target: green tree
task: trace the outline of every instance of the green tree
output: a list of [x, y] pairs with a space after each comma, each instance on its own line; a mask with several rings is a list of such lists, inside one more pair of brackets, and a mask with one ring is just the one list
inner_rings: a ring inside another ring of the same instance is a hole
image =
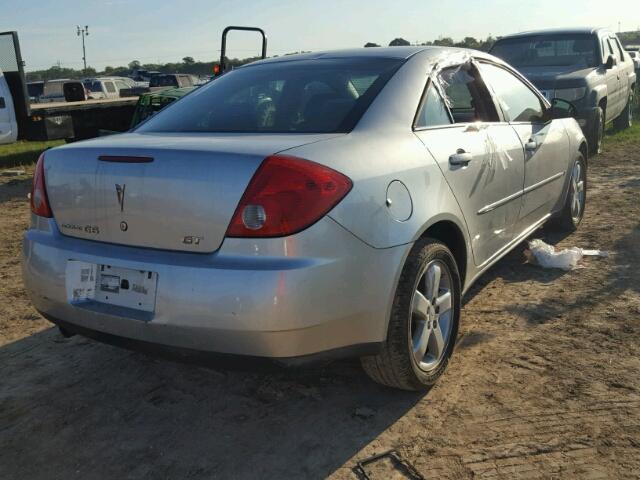
[[135, 70], [139, 69], [141, 65], [140, 61], [136, 60], [132, 60], [128, 65], [128, 66], [130, 70]]
[[454, 46], [454, 42], [452, 38], [448, 37], [444, 37], [433, 41], [433, 45], [438, 46]]
[[367, 42], [364, 46], [365, 48], [374, 47], [378, 47], [381, 45], [375, 44], [377, 43]]
[[399, 37], [400, 38], [396, 38], [389, 43], [389, 46], [409, 46], [410, 44], [410, 42], [404, 39]]
[[194, 58], [190, 56], [183, 57], [183, 63], [186, 65], [193, 65], [195, 62]]

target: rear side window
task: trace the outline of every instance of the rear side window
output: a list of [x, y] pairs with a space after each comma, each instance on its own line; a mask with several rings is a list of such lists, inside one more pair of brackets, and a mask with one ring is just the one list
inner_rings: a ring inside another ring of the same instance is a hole
[[609, 38], [605, 38], [603, 41], [604, 43], [605, 61], [610, 56], [615, 56], [612, 44], [611, 43]]
[[615, 40], [612, 38], [607, 39], [607, 40], [609, 44], [609, 48], [613, 53], [613, 54], [619, 63], [620, 62], [622, 61], [621, 52], [616, 48]]
[[448, 110], [442, 98], [438, 92], [433, 82], [430, 82], [421, 107], [418, 113], [415, 126], [418, 128], [425, 128], [449, 125], [452, 123]]
[[86, 89], [93, 93], [102, 92], [102, 87], [100, 82], [98, 81], [85, 81], [84, 85]]
[[612, 41], [614, 41], [615, 45], [617, 48], [619, 58], [624, 62], [626, 59], [624, 51], [618, 39], [616, 38]]
[[482, 64], [482, 73], [485, 80], [492, 88], [498, 98], [503, 112], [509, 121], [518, 122], [531, 122], [535, 123], [543, 121], [544, 115], [543, 104], [536, 94], [524, 83], [518, 78], [506, 69], [490, 64]]
[[108, 93], [115, 93], [116, 91], [114, 84], [111, 82], [104, 82], [104, 84], [105, 88]]
[[350, 131], [382, 88], [405, 60], [381, 58], [340, 58], [276, 62], [239, 68], [221, 76], [164, 110], [140, 127], [139, 131], [152, 132], [219, 132], [326, 133]]

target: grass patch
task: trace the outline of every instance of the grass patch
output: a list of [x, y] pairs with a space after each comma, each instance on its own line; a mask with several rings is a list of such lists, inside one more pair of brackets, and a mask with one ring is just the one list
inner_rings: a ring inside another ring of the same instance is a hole
[[41, 152], [49, 148], [63, 144], [64, 140], [54, 140], [56, 141], [37, 142], [21, 141], [7, 145], [0, 145], [0, 169], [10, 168], [22, 165], [28, 165], [34, 163], [37, 159]]
[[635, 103], [634, 116], [634, 122], [631, 128], [623, 130], [618, 130], [611, 124], [608, 126], [604, 140], [605, 144], [616, 145], [626, 145], [632, 143], [636, 143], [640, 145], [640, 94], [639, 94]]

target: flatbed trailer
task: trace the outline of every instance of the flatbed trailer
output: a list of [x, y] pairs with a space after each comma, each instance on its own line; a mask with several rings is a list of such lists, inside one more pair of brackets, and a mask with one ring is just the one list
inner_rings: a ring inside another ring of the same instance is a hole
[[17, 32], [11, 31], [0, 33], [0, 68], [7, 83], [15, 116], [15, 122], [17, 130], [17, 139], [32, 140], [53, 140], [57, 139], [78, 140], [99, 136], [100, 131], [123, 132], [129, 129], [138, 98], [137, 96], [109, 99], [68, 102], [36, 103], [30, 104]]
[[90, 100], [75, 102], [59, 102], [30, 104], [29, 113], [23, 125], [26, 130], [26, 138], [31, 140], [72, 139], [77, 140], [95, 137], [99, 135], [101, 130], [109, 131], [122, 132], [129, 129], [138, 98], [137, 96], [111, 99]]

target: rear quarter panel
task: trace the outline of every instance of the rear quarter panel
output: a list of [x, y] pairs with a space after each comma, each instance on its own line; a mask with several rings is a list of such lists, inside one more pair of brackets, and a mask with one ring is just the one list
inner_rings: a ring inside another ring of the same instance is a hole
[[[424, 146], [412, 132], [383, 136], [355, 132], [328, 142], [322, 142], [294, 149], [289, 153], [327, 165], [347, 175], [353, 181], [353, 190], [328, 215], [365, 242], [376, 248], [387, 248], [415, 241], [432, 224], [440, 220], [454, 221], [466, 235], [466, 228], [459, 219], [463, 218], [456, 201], [437, 164], [428, 154]], [[392, 205], [387, 204], [389, 185], [395, 181], [402, 182], [409, 194], [396, 196]], [[409, 218], [398, 214], [395, 207], [402, 207], [403, 212], [409, 211]]]

